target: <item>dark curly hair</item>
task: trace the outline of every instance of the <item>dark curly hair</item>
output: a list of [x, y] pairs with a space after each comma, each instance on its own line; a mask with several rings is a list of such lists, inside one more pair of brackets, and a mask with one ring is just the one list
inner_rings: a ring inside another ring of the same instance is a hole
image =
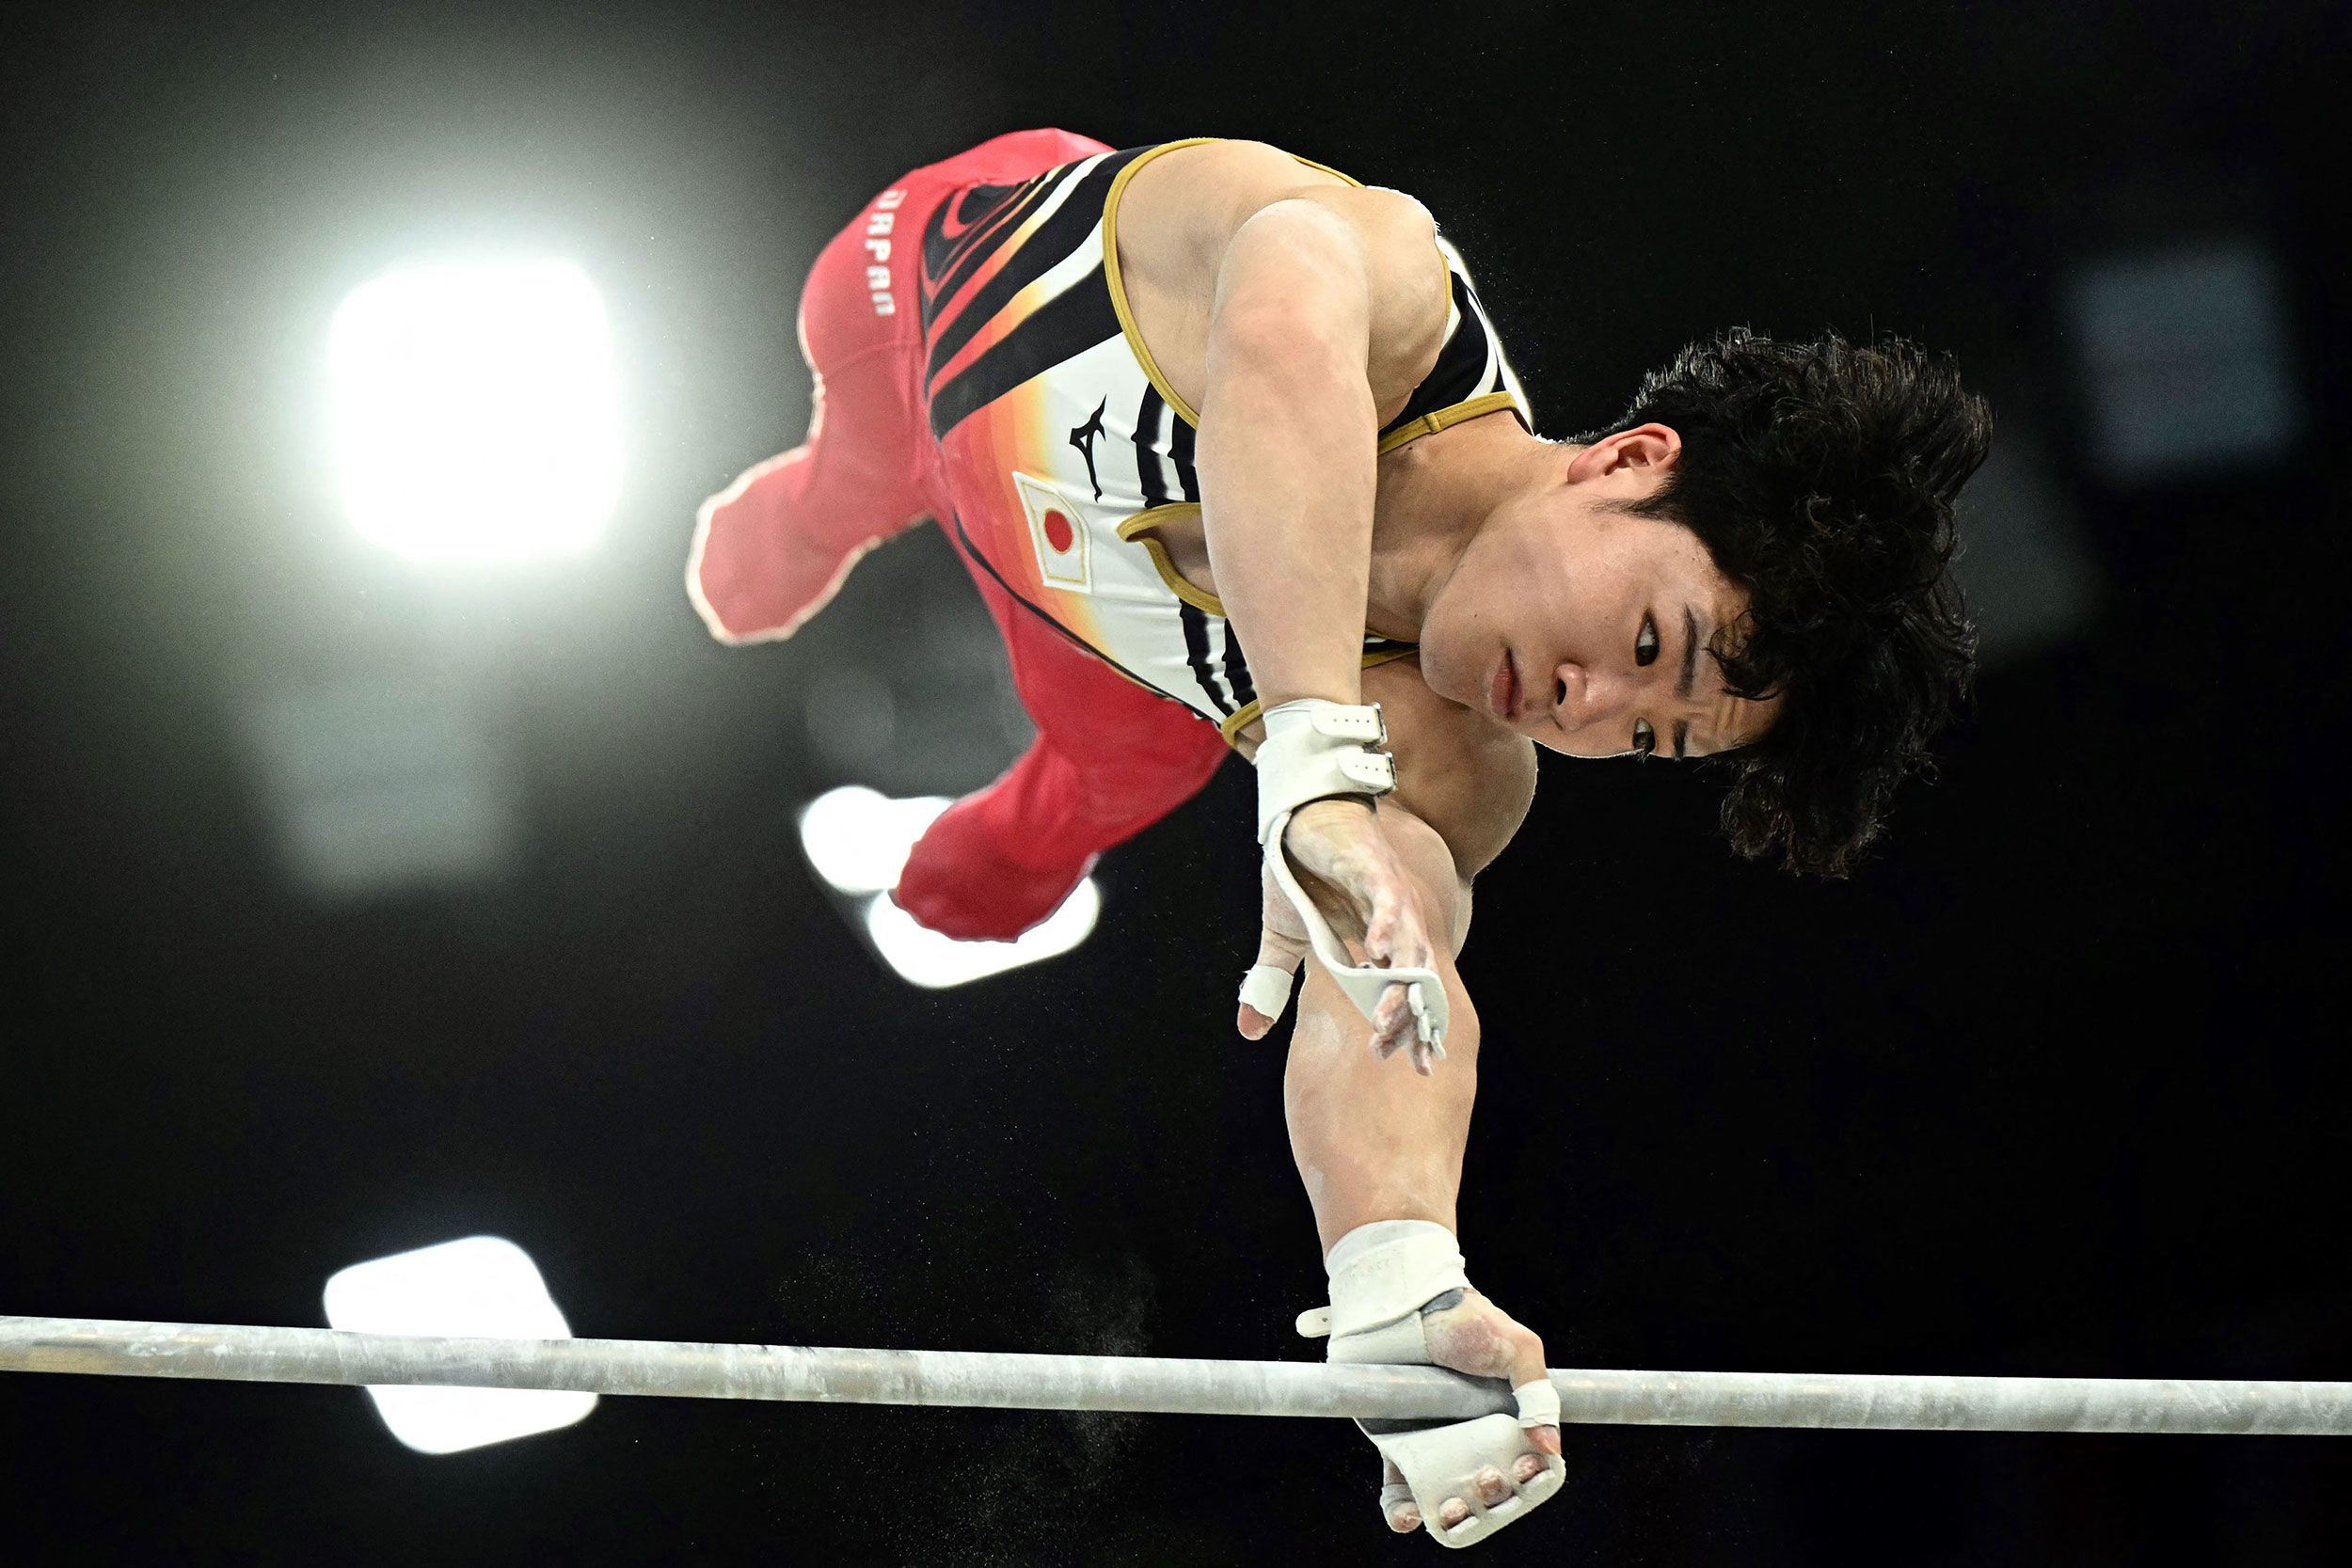
[[1956, 549], [1952, 501], [1989, 451], [1993, 418], [1983, 399], [1963, 389], [1954, 361], [1895, 337], [1859, 347], [1833, 332], [1814, 343], [1776, 341], [1739, 328], [1688, 347], [1644, 379], [1628, 411], [1613, 426], [1573, 438], [1583, 445], [1654, 420], [1678, 432], [1683, 451], [1658, 492], [1621, 510], [1690, 528], [1723, 573], [1749, 593], [1748, 615], [1715, 639], [1724, 685], [1740, 698], [1781, 697], [1778, 714], [1760, 740], [1721, 757], [1733, 778], [1720, 817], [1734, 848], [1752, 859], [1778, 850], [1790, 871], [1846, 877], [1881, 832], [1894, 792], [1910, 773], [1933, 774], [1928, 744], [1968, 705], [1978, 640], [1948, 566]]

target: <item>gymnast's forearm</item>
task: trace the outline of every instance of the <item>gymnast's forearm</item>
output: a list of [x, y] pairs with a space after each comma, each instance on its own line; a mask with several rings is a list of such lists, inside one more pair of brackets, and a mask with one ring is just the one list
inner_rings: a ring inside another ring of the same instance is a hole
[[1415, 1074], [1402, 1053], [1382, 1061], [1365, 1048], [1364, 1020], [1317, 964], [1310, 961], [1286, 1067], [1283, 1094], [1294, 1156], [1315, 1216], [1324, 1251], [1353, 1228], [1378, 1219], [1426, 1219], [1454, 1229], [1462, 1164], [1475, 1094], [1480, 1036], [1478, 1018], [1448, 962], [1445, 967], [1452, 1020], [1444, 1060], [1431, 1078]]
[[1212, 376], [1202, 406], [1197, 452], [1204, 533], [1219, 598], [1249, 658], [1249, 674], [1268, 708], [1308, 695], [1335, 703], [1363, 703], [1364, 604], [1372, 578], [1372, 514], [1376, 475], [1375, 409], [1360, 354], [1354, 360], [1322, 328], [1277, 323], [1232, 327], [1212, 341]]

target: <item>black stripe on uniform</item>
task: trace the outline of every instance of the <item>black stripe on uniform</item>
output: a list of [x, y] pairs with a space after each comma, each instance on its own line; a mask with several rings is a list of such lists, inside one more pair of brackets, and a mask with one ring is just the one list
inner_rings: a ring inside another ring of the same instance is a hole
[[1492, 372], [1481, 390], [1481, 395], [1507, 389], [1506, 374], [1507, 357], [1500, 339], [1474, 288], [1465, 281], [1470, 313], [1474, 316], [1490, 349]]
[[1206, 614], [1187, 602], [1179, 601], [1179, 610], [1188, 665], [1196, 680], [1212, 704], [1221, 714], [1229, 716], [1235, 711], [1235, 705], [1226, 700], [1213, 674], [1209, 661]]
[[966, 188], [956, 204], [956, 219], [968, 227], [979, 221], [985, 211], [991, 211], [1035, 181], [1034, 180], [1012, 185], [996, 185], [983, 184]]
[[1070, 194], [1050, 218], [1020, 244], [1002, 267], [957, 307], [956, 313], [933, 341], [925, 375], [935, 379], [964, 344], [1022, 291], [1074, 253], [1099, 227], [1109, 186], [1119, 170], [1136, 155], [1131, 153], [1105, 157]]
[[1232, 693], [1237, 708], [1256, 700], [1257, 695], [1240, 644], [1228, 619], [1222, 625], [1225, 648], [1223, 664], [1225, 679]]
[[952, 237], [946, 232], [950, 204], [941, 203], [926, 231], [923, 250], [926, 280], [937, 286], [952, 267], [987, 238], [993, 227], [1011, 211], [1025, 205], [1048, 177], [1042, 173], [1027, 181], [1009, 185], [982, 184], [966, 188], [953, 204], [953, 220], [960, 226]]
[[1170, 456], [1184, 498], [1186, 501], [1197, 502], [1200, 499], [1194, 457], [1197, 431], [1178, 414], [1171, 421]]
[[1165, 504], [1168, 498], [1156, 447], [1157, 434], [1165, 404], [1156, 388], [1147, 385], [1135, 419], [1133, 437], [1141, 495], [1146, 510]]
[[946, 204], [934, 213], [924, 240], [927, 280], [926, 328], [970, 278], [1018, 228], [1020, 223], [1073, 173], [1076, 164], [1045, 171], [1014, 190], [1016, 196], [973, 228], [951, 238], [945, 236]]
[[1430, 373], [1416, 389], [1404, 411], [1380, 430], [1383, 436], [1425, 416], [1480, 395], [1486, 377], [1492, 344], [1486, 324], [1477, 311], [1463, 276], [1452, 274], [1453, 301], [1460, 315], [1454, 337], [1444, 345]]
[[1016, 387], [1099, 343], [1120, 336], [1120, 329], [1100, 266], [1034, 312], [1008, 337], [992, 347], [930, 396], [930, 421], [935, 436], [942, 438], [962, 420]]
[[[922, 319], [927, 332], [950, 291], [948, 274], [977, 248], [1000, 231], [998, 220], [1025, 204], [1043, 177], [1018, 187], [978, 186], [967, 191], [956, 203], [941, 202], [932, 212], [920, 236]], [[961, 226], [951, 235], [947, 231], [951, 204]], [[984, 211], [975, 211], [975, 198], [989, 198]]]

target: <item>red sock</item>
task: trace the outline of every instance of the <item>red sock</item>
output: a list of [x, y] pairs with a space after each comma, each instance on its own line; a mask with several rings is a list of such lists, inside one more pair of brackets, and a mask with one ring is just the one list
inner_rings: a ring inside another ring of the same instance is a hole
[[1011, 940], [1052, 914], [1094, 864], [1103, 844], [1081, 825], [1084, 781], [1075, 768], [1040, 737], [994, 784], [958, 801], [935, 820], [914, 847], [892, 898], [925, 927], [958, 940]]

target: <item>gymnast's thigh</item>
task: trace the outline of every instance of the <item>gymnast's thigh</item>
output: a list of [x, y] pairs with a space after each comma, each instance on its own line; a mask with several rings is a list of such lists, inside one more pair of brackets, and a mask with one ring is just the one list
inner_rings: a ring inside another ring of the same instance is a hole
[[943, 161], [910, 170], [875, 196], [821, 250], [803, 285], [797, 322], [803, 354], [820, 377], [872, 353], [893, 350], [911, 356], [918, 350], [921, 335], [921, 246], [927, 226], [942, 204], [978, 185], [1016, 184], [1048, 169], [1110, 150], [1104, 143], [1058, 130], [1032, 130], [1003, 135]]

